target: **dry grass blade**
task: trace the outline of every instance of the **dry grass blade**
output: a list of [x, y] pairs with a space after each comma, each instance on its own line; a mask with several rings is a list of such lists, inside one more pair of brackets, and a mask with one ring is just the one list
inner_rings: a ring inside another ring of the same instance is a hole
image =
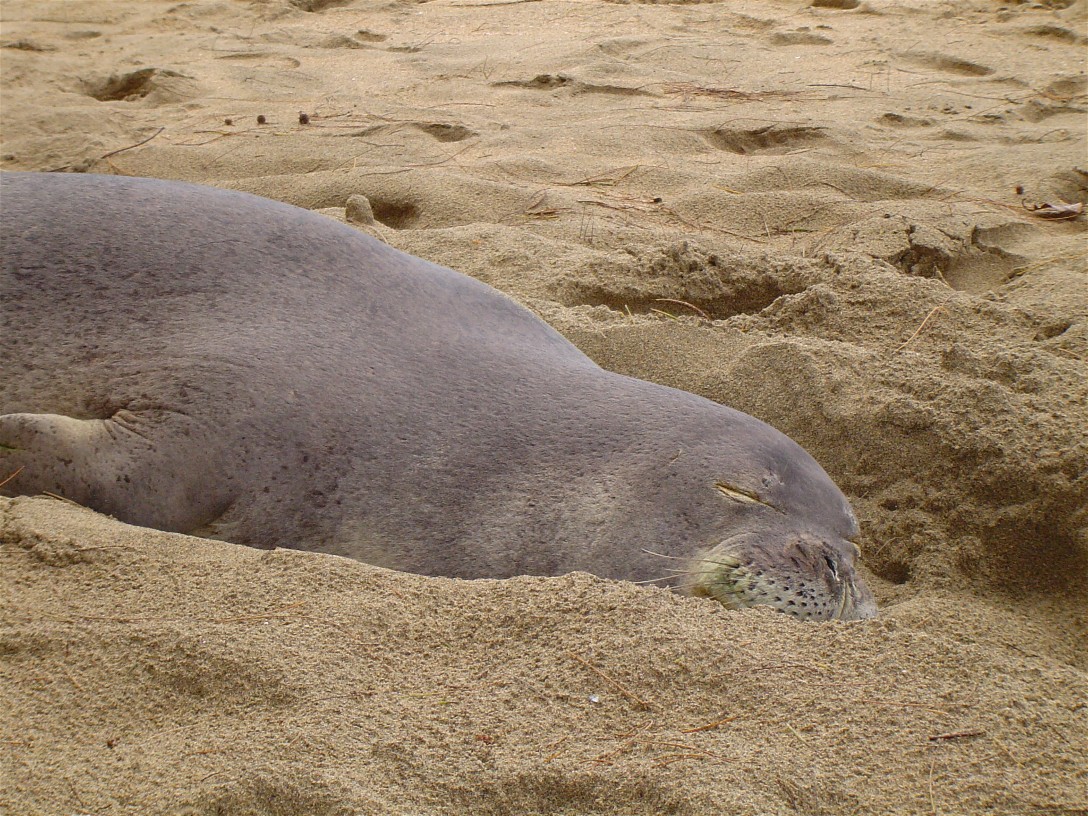
[[42, 491], [42, 495], [55, 500], [63, 502], [82, 509], [89, 509], [78, 502], [58, 494], [48, 491]]
[[675, 321], [679, 320], [678, 316], [666, 311], [659, 309], [651, 308], [648, 313], [654, 314]]
[[682, 729], [680, 733], [695, 733], [714, 729], [721, 725], [738, 720], [740, 715], [734, 715], [729, 717], [724, 718], [702, 725], [687, 729]]
[[603, 173], [574, 182], [570, 186], [614, 186], [640, 168], [637, 164], [610, 173]]
[[711, 757], [707, 754], [693, 753], [679, 753], [667, 755], [659, 761], [655, 763], [654, 767], [665, 767], [676, 762], [691, 759], [705, 760]]
[[735, 89], [709, 86], [702, 86], [685, 82], [666, 83], [661, 86], [662, 91], [666, 94], [689, 96], [700, 96], [733, 101], [754, 101], [772, 99], [784, 99], [798, 96], [798, 92], [784, 91], [758, 91], [748, 92]]
[[903, 349], [913, 341], [918, 336], [929, 321], [937, 312], [942, 310], [945, 304], [940, 304], [932, 308], [915, 331], [910, 337], [896, 348], [893, 353], [897, 353]]
[[974, 729], [972, 730], [966, 730], [928, 736], [929, 741], [941, 741], [959, 739], [980, 736], [986, 733], [980, 729]]
[[663, 298], [656, 298], [654, 302], [670, 303], [682, 305], [693, 310], [703, 318], [709, 322], [711, 319], [710, 315], [705, 311], [698, 307], [688, 302], [679, 299]]
[[159, 128], [152, 134], [146, 138], [138, 142], [109, 152], [99, 157], [100, 160], [106, 159], [110, 157], [126, 151], [146, 144], [155, 138], [165, 130], [165, 126]]
[[646, 710], [650, 710], [651, 706], [649, 702], [644, 700], [617, 681], [576, 654], [568, 650], [567, 654], [587, 668], [594, 672], [642, 709]]

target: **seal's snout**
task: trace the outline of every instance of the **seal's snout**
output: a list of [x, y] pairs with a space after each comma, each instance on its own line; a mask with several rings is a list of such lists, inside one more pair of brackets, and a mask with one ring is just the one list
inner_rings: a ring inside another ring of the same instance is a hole
[[799, 619], [819, 621], [868, 619], [876, 616], [877, 608], [873, 595], [857, 573], [855, 567], [857, 548], [850, 541], [804, 533], [793, 533], [784, 547], [781, 540], [767, 541], [765, 536], [745, 535], [727, 539], [697, 558], [692, 565], [692, 594], [714, 598], [728, 608], [738, 609], [759, 605], [768, 605]]

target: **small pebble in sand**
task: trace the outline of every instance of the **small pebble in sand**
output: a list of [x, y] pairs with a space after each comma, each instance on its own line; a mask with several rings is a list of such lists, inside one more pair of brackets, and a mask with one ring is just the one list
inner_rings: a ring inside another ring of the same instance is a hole
[[262, 125], [266, 124], [267, 120], [264, 114], [257, 116], [257, 123], [258, 125]]
[[373, 225], [377, 223], [370, 203], [366, 196], [359, 194], [353, 194], [347, 200], [345, 210], [345, 216], [348, 222], [367, 225]]
[[301, 125], [308, 125], [310, 122], [310, 118], [308, 114], [300, 111], [299, 113], [298, 120]]

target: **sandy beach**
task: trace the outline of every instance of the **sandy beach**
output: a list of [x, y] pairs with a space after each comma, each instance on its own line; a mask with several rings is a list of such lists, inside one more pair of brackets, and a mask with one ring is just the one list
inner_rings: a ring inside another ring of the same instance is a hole
[[605, 368], [697, 393], [755, 415], [802, 443], [850, 498], [861, 524], [862, 570], [882, 609], [876, 621], [805, 625], [769, 610], [726, 611], [709, 601], [581, 574], [467, 582], [402, 574], [326, 555], [264, 550], [133, 527], [53, 498], [0, 498], [1, 812], [15, 814], [738, 814], [1088, 814], [1088, 298], [1084, 206], [1088, 192], [1088, 1], [780, 0], [687, 3], [586, 0], [206, 0], [6, 0], [0, 7], [0, 169], [107, 173], [184, 180], [259, 194], [354, 223], [353, 195], [367, 198], [377, 223], [356, 226], [398, 248], [480, 279], [524, 303]]

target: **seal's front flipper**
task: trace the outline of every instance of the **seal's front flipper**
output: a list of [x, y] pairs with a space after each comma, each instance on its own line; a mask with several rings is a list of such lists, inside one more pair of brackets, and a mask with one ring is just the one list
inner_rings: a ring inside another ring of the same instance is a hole
[[183, 533], [201, 526], [221, 514], [231, 502], [220, 450], [213, 440], [190, 416], [162, 410], [134, 411], [122, 410], [107, 419], [78, 419], [55, 414], [9, 414], [0, 416], [0, 481], [19, 471], [1, 490], [7, 495], [55, 494], [130, 523]]

